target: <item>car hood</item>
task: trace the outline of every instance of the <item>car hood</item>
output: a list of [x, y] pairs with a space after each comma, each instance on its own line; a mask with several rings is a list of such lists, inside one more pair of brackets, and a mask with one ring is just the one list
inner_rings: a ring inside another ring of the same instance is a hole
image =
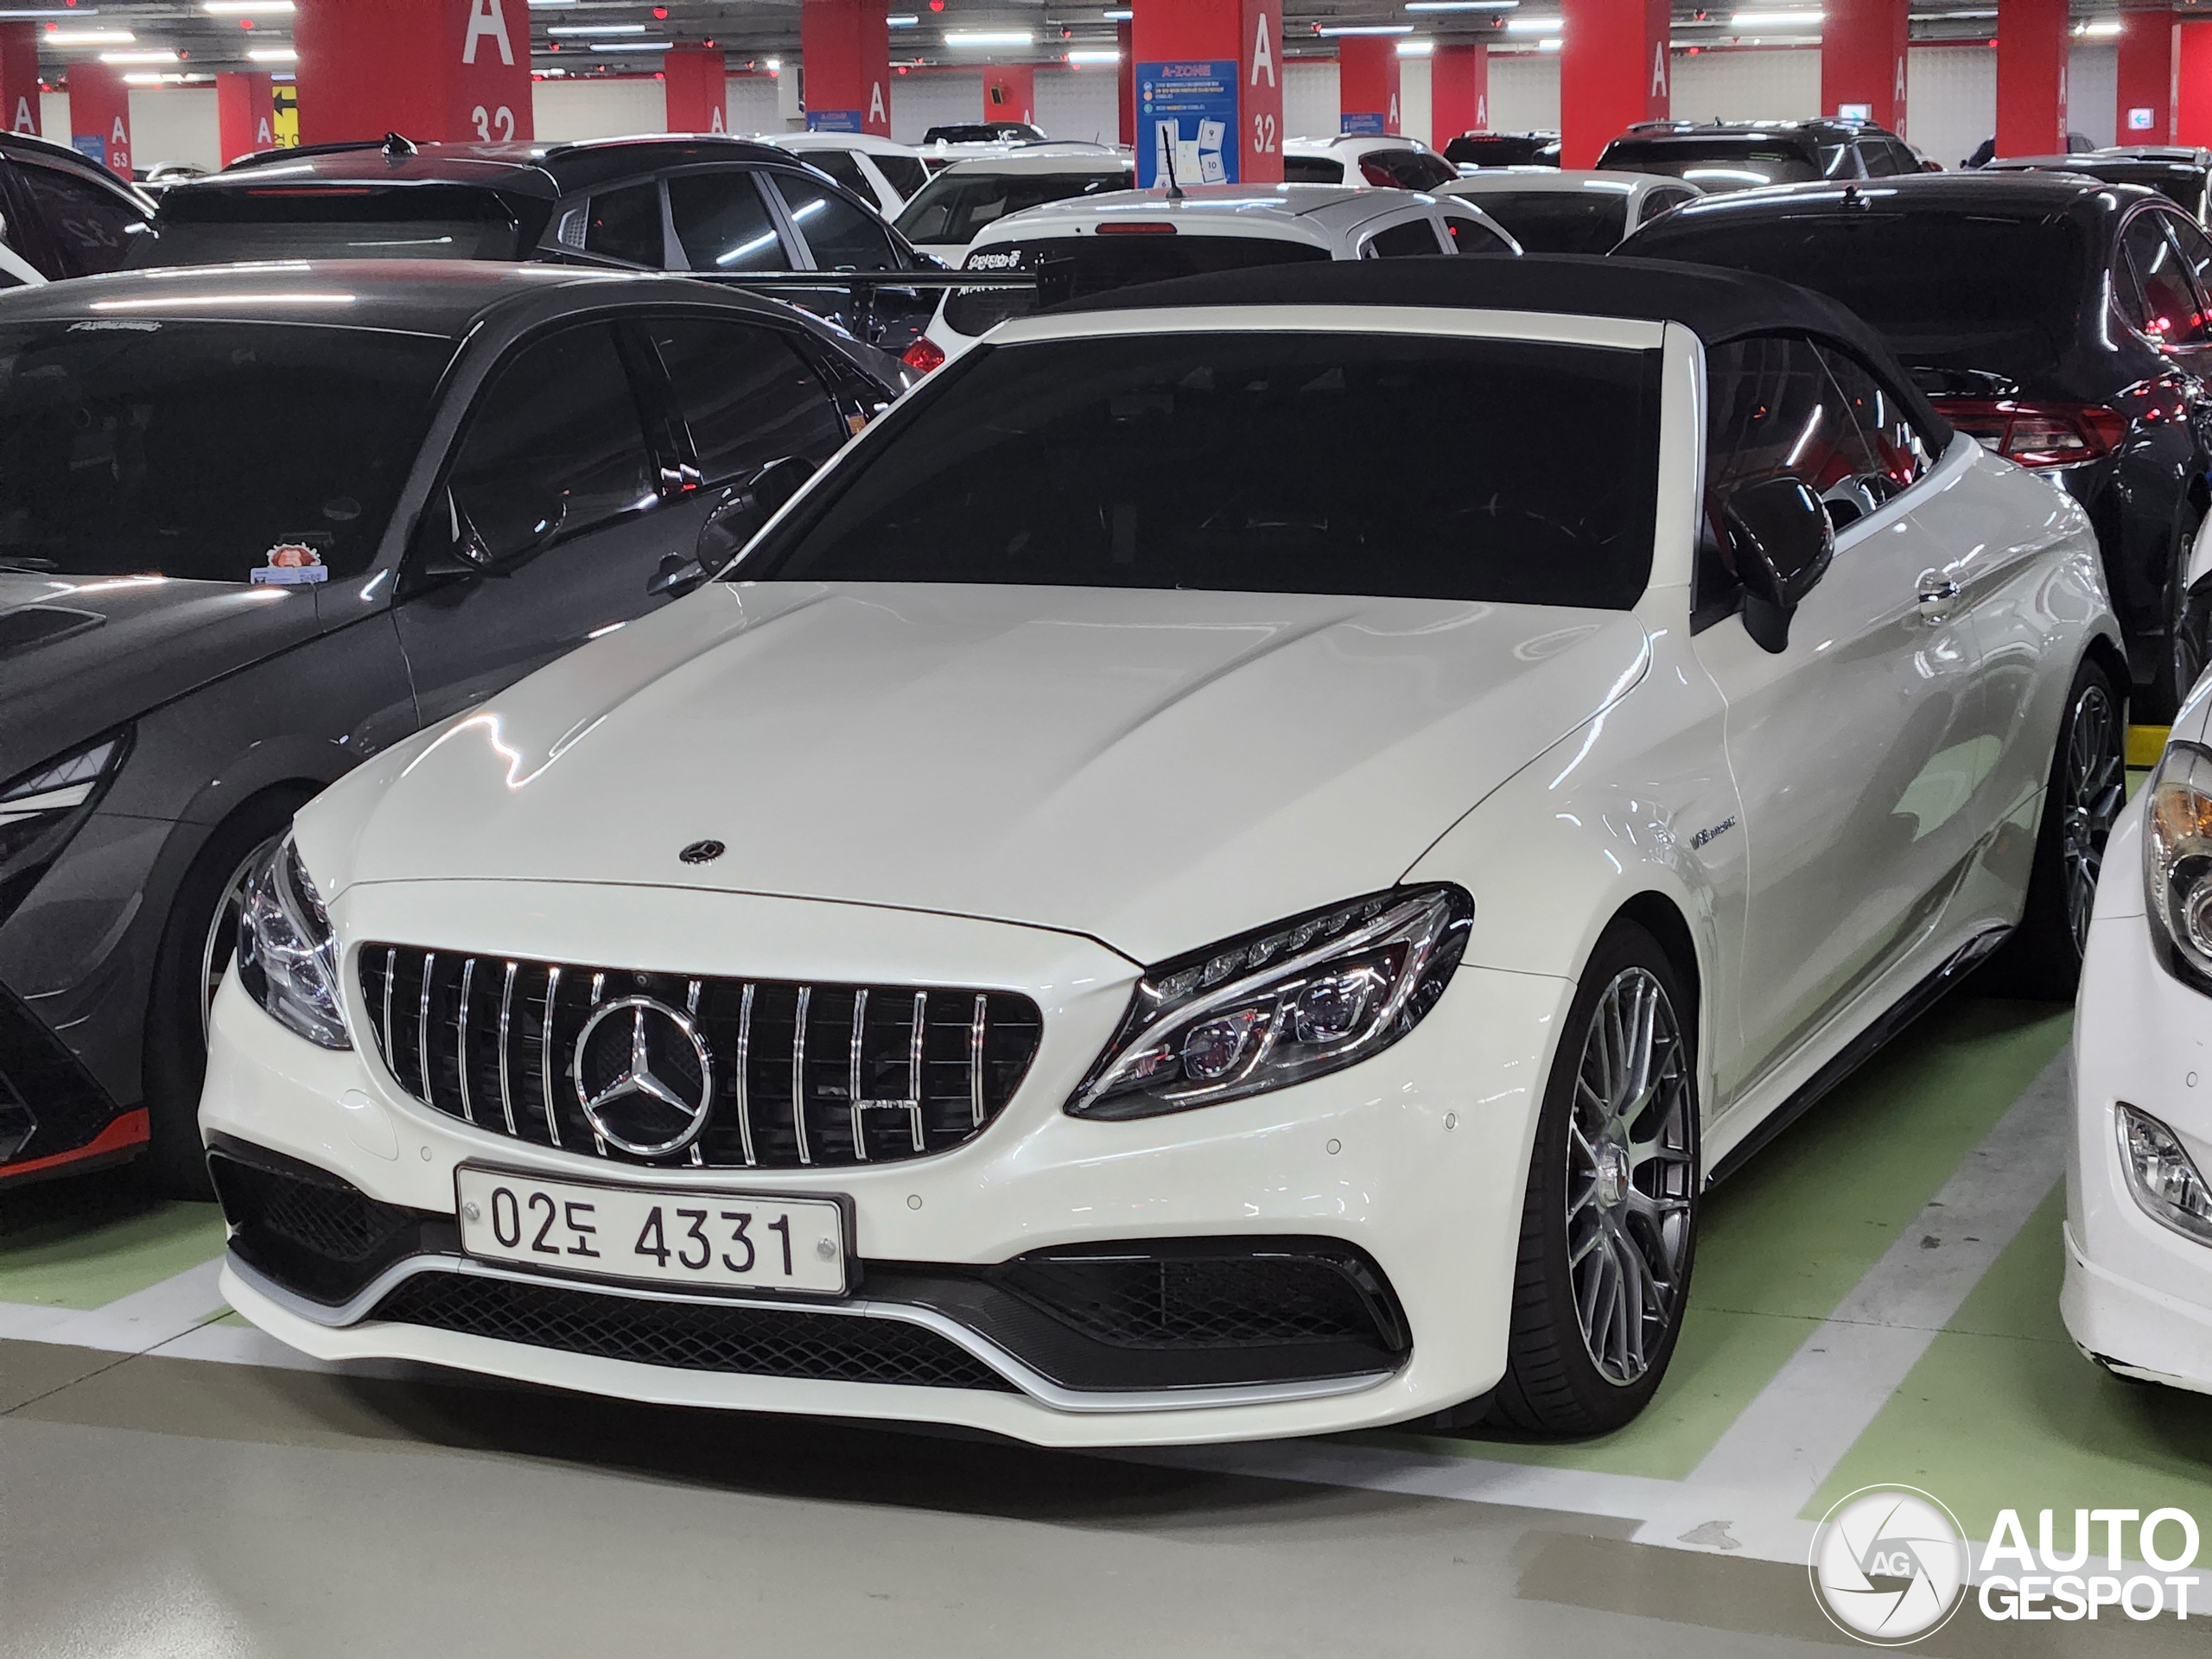
[[[721, 584], [586, 647], [461, 718], [363, 766], [302, 817], [303, 853], [327, 894], [359, 882], [462, 878], [644, 883], [883, 905], [1045, 925], [1095, 937], [1142, 963], [1395, 881], [1447, 828], [1497, 785], [1627, 690], [1649, 659], [1643, 625], [1631, 614], [1467, 602], [1211, 593], [914, 585]], [[711, 839], [728, 849], [709, 863], [680, 862], [679, 849]]]
[[312, 636], [318, 627], [315, 596], [310, 590], [135, 576], [83, 578], [0, 572], [0, 782], [171, 699]]

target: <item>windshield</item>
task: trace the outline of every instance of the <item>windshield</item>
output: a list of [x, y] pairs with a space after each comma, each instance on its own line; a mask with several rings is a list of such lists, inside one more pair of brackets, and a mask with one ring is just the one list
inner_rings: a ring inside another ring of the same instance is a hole
[[[1627, 608], [1640, 597], [1649, 573], [1657, 467], [1659, 353], [1548, 343], [1399, 335], [1229, 333], [1112, 337], [982, 348], [931, 384], [772, 537], [754, 546], [731, 575], [741, 579], [1014, 584], [1402, 596]], [[1410, 435], [1450, 434], [1452, 464], [1437, 467], [1433, 444]]]
[[[1125, 233], [1058, 237], [1014, 244], [995, 244], [969, 254], [966, 270], [1043, 272], [1053, 290], [1052, 302], [1082, 298], [1124, 286], [1214, 271], [1329, 259], [1326, 250], [1306, 243], [1255, 236]], [[978, 336], [1000, 321], [1035, 311], [1039, 302], [1036, 293], [1016, 289], [955, 290], [945, 302], [944, 322], [965, 336]]]
[[1626, 232], [1627, 193], [1590, 190], [1487, 192], [1464, 199], [1504, 226], [1528, 252], [1602, 254], [1611, 250]]
[[1806, 149], [1757, 139], [1721, 137], [1692, 140], [1669, 137], [1646, 140], [1617, 139], [1608, 145], [1598, 162], [1599, 168], [1656, 174], [1686, 179], [1709, 192], [1723, 192], [1772, 184], [1816, 181], [1824, 176], [1822, 167]]
[[1132, 177], [1127, 170], [1103, 174], [1093, 168], [1064, 173], [1001, 174], [949, 172], [932, 180], [910, 201], [894, 223], [913, 244], [966, 245], [987, 226], [1012, 213], [1065, 200], [1128, 189]]
[[442, 339], [313, 325], [118, 320], [0, 326], [0, 568], [80, 575], [153, 574], [175, 578], [247, 582], [260, 566], [322, 567], [335, 579], [359, 574], [370, 563], [417, 448], [451, 345]]
[[1905, 363], [2031, 374], [2049, 366], [2071, 340], [2084, 274], [2082, 234], [2070, 220], [1942, 213], [1862, 213], [1758, 218], [1724, 207], [1670, 215], [1636, 235], [1622, 252], [1730, 267], [1777, 276], [1831, 296], [1872, 325]]
[[167, 194], [155, 219], [156, 238], [138, 238], [127, 264], [138, 267], [188, 265], [280, 258], [375, 257], [508, 259], [521, 257], [527, 245], [514, 214], [498, 194], [465, 187], [232, 186], [179, 188]]

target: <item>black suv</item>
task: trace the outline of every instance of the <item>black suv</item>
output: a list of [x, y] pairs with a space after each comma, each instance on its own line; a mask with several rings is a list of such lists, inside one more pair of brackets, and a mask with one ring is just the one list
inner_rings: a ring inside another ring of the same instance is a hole
[[0, 132], [0, 241], [49, 281], [111, 271], [122, 264], [137, 243], [145, 239], [145, 225], [156, 211], [149, 197], [69, 147], [33, 136]]
[[[412, 143], [396, 135], [381, 143], [264, 152], [214, 175], [177, 184], [162, 196], [144, 245], [133, 249], [130, 265], [193, 265], [273, 258], [386, 257], [565, 261], [744, 276], [813, 270], [862, 273], [936, 270], [867, 203], [793, 154], [762, 143], [683, 134], [557, 144], [520, 143]], [[817, 289], [779, 288], [779, 296], [835, 320], [859, 337], [898, 353], [920, 334], [937, 297], [886, 289], [880, 298], [836, 284]]]
[[1556, 130], [1533, 130], [1516, 132], [1471, 130], [1452, 139], [1443, 149], [1446, 158], [1458, 166], [1497, 167], [1538, 165], [1557, 167], [1561, 164], [1561, 138]]
[[2085, 153], [1994, 160], [1980, 169], [1986, 174], [2010, 171], [2066, 171], [2109, 182], [2139, 185], [2157, 190], [2182, 207], [2193, 219], [2205, 222], [2208, 205], [2208, 179], [2212, 179], [2212, 150], [2185, 147], [2107, 147]]
[[1712, 122], [1663, 121], [1639, 124], [1608, 144], [1596, 163], [1598, 168], [1664, 174], [1698, 184], [1709, 194], [1768, 185], [1889, 177], [1921, 172], [1921, 162], [1904, 142], [1879, 127], [1862, 123], [1816, 119], [1794, 122]]

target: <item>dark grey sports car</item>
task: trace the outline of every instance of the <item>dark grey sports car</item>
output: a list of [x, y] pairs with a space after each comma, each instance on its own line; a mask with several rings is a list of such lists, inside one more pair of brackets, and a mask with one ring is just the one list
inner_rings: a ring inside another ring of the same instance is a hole
[[196, 1116], [208, 995], [227, 963], [241, 872], [304, 799], [359, 761], [694, 584], [893, 396], [901, 381], [896, 361], [788, 307], [679, 279], [530, 265], [373, 262], [138, 272], [12, 293], [0, 302], [0, 1184], [147, 1154], [165, 1188], [201, 1190]]

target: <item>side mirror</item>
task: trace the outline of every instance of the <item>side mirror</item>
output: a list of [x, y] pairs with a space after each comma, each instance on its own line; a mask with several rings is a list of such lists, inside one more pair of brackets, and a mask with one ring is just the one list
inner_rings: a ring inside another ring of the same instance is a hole
[[702, 524], [691, 555], [671, 554], [663, 558], [646, 587], [651, 596], [682, 597], [720, 574], [772, 516], [796, 494], [817, 469], [815, 462], [802, 456], [788, 456], [766, 464], [743, 486], [728, 487]]
[[566, 497], [556, 498], [537, 513], [530, 528], [530, 540], [507, 555], [498, 554], [468, 513], [448, 490], [446, 499], [449, 528], [442, 537], [432, 529], [420, 563], [421, 575], [429, 578], [504, 576], [557, 541], [569, 511]]
[[1824, 505], [1806, 484], [1793, 477], [1779, 476], [1746, 486], [1732, 495], [1722, 512], [1737, 575], [1745, 591], [1745, 622], [1747, 632], [1764, 650], [1777, 653], [1787, 648], [1789, 622], [1796, 607], [1823, 576], [1834, 556], [1834, 531]]

